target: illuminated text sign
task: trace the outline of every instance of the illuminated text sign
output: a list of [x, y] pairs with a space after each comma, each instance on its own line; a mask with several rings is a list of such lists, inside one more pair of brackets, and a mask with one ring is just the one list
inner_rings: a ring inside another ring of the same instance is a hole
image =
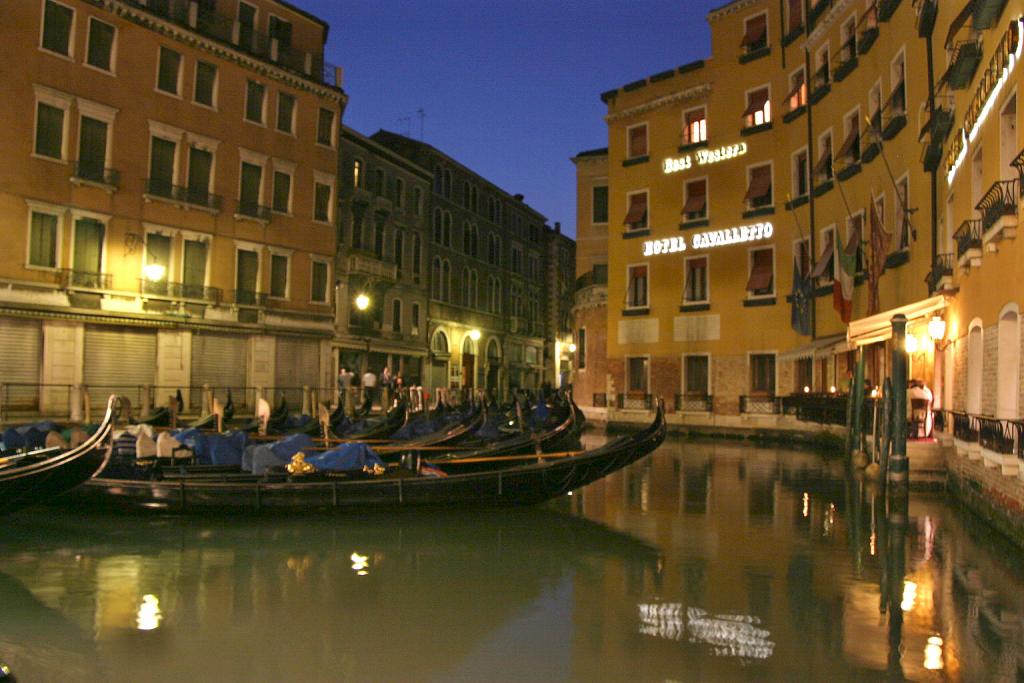
[[708, 165], [747, 154], [748, 148], [747, 143], [741, 142], [736, 144], [725, 146], [711, 150], [699, 150], [692, 154], [688, 154], [681, 157], [664, 159], [663, 170], [666, 174], [687, 170], [695, 165]]
[[648, 256], [681, 252], [690, 249], [703, 249], [761, 240], [771, 238], [774, 231], [772, 223], [764, 222], [755, 224], [693, 234], [688, 245], [685, 237], [679, 236], [655, 240], [648, 240], [643, 243], [643, 255]]

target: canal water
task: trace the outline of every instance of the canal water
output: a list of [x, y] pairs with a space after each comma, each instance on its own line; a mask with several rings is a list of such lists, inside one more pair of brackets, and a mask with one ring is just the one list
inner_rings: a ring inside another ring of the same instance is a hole
[[3, 519], [0, 528], [0, 658], [22, 683], [91, 681], [118, 682], [523, 681], [851, 681], [856, 680], [1015, 681], [1024, 665], [1021, 655], [1024, 579], [1020, 553], [937, 494], [911, 494], [906, 517], [891, 514], [873, 488], [846, 479], [842, 462], [809, 451], [759, 447], [735, 442], [692, 442], [670, 438], [656, 453], [626, 470], [542, 508], [509, 511], [437, 512], [238, 519], [99, 516], [36, 508]]

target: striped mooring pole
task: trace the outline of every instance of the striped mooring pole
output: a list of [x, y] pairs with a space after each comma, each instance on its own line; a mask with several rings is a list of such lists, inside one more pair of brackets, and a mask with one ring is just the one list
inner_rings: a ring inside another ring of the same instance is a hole
[[907, 372], [908, 360], [905, 345], [907, 318], [902, 314], [898, 314], [891, 319], [893, 344], [892, 351], [892, 392], [891, 435], [892, 449], [888, 469], [888, 484], [894, 487], [904, 487], [908, 485], [909, 469], [906, 446]]

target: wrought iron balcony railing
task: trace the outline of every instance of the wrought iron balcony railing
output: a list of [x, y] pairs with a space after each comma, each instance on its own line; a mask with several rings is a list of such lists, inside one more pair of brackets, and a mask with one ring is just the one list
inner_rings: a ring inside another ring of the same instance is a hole
[[651, 410], [652, 402], [652, 395], [640, 392], [630, 392], [625, 394], [621, 393], [616, 395], [616, 406], [618, 409], [631, 410]]
[[73, 179], [101, 184], [113, 188], [118, 188], [120, 185], [120, 172], [114, 169], [106, 168], [102, 162], [84, 161], [80, 160], [75, 162]]
[[942, 283], [944, 279], [951, 278], [953, 274], [954, 262], [954, 256], [951, 252], [950, 253], [937, 254], [933, 262], [932, 267], [927, 276], [926, 281], [930, 294], [942, 289]]
[[112, 278], [112, 274], [72, 269], [61, 269], [59, 272], [59, 285], [65, 289], [83, 289], [106, 290], [111, 289]]
[[269, 222], [271, 218], [271, 208], [257, 203], [241, 200], [239, 200], [237, 207], [237, 214], [266, 222]]
[[781, 398], [769, 395], [740, 395], [740, 414], [757, 414], [770, 415], [779, 414], [781, 409]]
[[1020, 193], [1019, 186], [1019, 179], [996, 181], [985, 194], [975, 208], [981, 213], [981, 227], [983, 235], [991, 229], [1001, 218], [1009, 216], [1016, 217]]
[[675, 410], [678, 412], [703, 413], [709, 413], [713, 412], [713, 397], [709, 395], [675, 394]]
[[960, 259], [964, 257], [972, 250], [980, 250], [981, 246], [982, 232], [981, 223], [981, 219], [966, 219], [954, 233], [953, 237], [957, 245], [957, 258]]
[[144, 278], [139, 278], [139, 293], [144, 294], [179, 299], [187, 299], [217, 304], [223, 300], [223, 292], [220, 288], [186, 284], [178, 282], [154, 281]]
[[949, 65], [941, 80], [954, 90], [965, 88], [971, 81], [981, 61], [983, 49], [981, 39], [962, 41], [954, 46]]

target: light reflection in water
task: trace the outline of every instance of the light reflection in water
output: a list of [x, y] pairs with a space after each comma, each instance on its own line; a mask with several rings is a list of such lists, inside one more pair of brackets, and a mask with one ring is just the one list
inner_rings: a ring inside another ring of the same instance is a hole
[[136, 621], [138, 630], [143, 631], [147, 631], [156, 630], [160, 626], [163, 616], [160, 607], [159, 599], [154, 595], [148, 594], [143, 596], [139, 606]]
[[924, 668], [930, 670], [941, 670], [943, 667], [943, 639], [938, 636], [932, 636], [928, 638], [924, 653]]

